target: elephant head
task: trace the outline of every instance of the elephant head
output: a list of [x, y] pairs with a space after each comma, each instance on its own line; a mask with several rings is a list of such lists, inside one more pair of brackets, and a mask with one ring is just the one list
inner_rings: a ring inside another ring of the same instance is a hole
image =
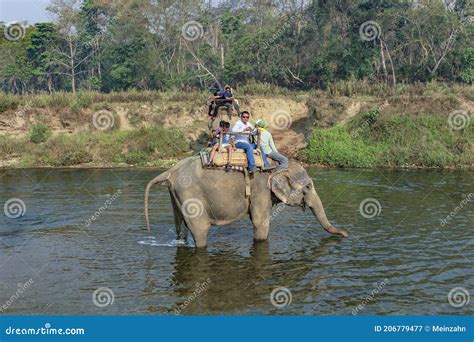
[[312, 212], [327, 232], [345, 237], [349, 235], [344, 231], [333, 226], [329, 221], [326, 216], [324, 208], [311, 179], [303, 167], [296, 163], [289, 163], [288, 169], [272, 176], [270, 182], [271, 189], [274, 196], [274, 203], [282, 202], [287, 205], [296, 207], [298, 206], [303, 208], [303, 210], [307, 207], [311, 209]]

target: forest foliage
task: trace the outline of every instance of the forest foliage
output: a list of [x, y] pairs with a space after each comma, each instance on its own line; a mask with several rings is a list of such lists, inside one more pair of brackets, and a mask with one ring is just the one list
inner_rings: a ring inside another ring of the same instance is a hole
[[388, 84], [440, 81], [472, 84], [474, 76], [473, 13], [469, 0], [281, 0], [257, 1], [253, 0], [211, 1], [185, 0], [180, 1], [130, 0], [51, 0], [48, 10], [54, 20], [48, 23], [1, 23], [0, 42], [0, 88], [3, 92], [21, 94], [45, 91], [49, 92], [89, 90], [106, 92], [130, 90], [207, 89], [216, 80], [238, 86], [255, 83], [267, 83], [295, 90], [318, 88], [325, 89], [335, 81], [360, 80]]

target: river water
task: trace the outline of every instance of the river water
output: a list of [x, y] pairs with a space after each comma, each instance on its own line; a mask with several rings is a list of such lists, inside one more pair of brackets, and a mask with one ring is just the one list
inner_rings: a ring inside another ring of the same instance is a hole
[[146, 169], [27, 169], [29, 170], [0, 170], [0, 201], [5, 210], [0, 217], [0, 314], [17, 315], [87, 314], [91, 315], [132, 314], [186, 315], [191, 314], [286, 315], [356, 314], [360, 315], [419, 314], [473, 314], [473, 300], [468, 301], [474, 289], [472, 234], [474, 219], [474, 173], [462, 171], [309, 170], [332, 224], [350, 231], [350, 238], [344, 239], [328, 235], [310, 213], [287, 207], [272, 221], [269, 242], [256, 244], [252, 243], [252, 228], [248, 218], [226, 226], [211, 228], [208, 250], [196, 252], [191, 243], [175, 241], [174, 225], [169, 194], [165, 186], [155, 187], [152, 192], [151, 205], [152, 233], [146, 231], [143, 213], [143, 193], [146, 182], [161, 171]]

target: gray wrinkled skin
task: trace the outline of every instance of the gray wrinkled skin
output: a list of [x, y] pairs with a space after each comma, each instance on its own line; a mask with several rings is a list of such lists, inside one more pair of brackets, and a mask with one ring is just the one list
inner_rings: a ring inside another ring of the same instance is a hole
[[287, 205], [305, 208], [308, 206], [327, 232], [345, 237], [348, 233], [331, 225], [327, 218], [322, 204], [311, 179], [303, 167], [296, 162], [290, 161], [287, 170], [273, 174], [256, 172], [250, 179], [251, 196], [245, 197], [245, 181], [244, 174], [239, 172], [227, 172], [220, 170], [202, 168], [200, 158], [195, 156], [183, 160], [172, 168], [162, 173], [147, 184], [145, 195], [145, 214], [148, 231], [150, 227], [148, 213], [148, 197], [152, 185], [166, 182], [170, 192], [174, 213], [177, 236], [180, 240], [186, 237], [188, 228], [192, 235], [197, 248], [206, 247], [208, 231], [211, 225], [225, 225], [249, 215], [253, 225], [253, 231], [254, 241], [265, 241], [268, 237], [272, 212], [272, 206], [282, 202]]

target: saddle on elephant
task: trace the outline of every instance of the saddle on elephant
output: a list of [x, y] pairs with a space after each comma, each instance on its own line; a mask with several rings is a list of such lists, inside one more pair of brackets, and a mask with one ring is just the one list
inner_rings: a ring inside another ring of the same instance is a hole
[[[237, 150], [233, 152], [230, 161], [230, 166], [238, 166], [247, 167], [248, 163], [247, 158], [245, 151], [241, 149], [237, 149]], [[220, 150], [215, 156], [213, 160], [213, 165], [217, 167], [227, 166], [228, 162], [228, 154], [227, 150]], [[254, 150], [254, 154], [255, 164], [257, 168], [263, 168], [264, 165], [260, 150]]]
[[[220, 134], [219, 146], [221, 146], [218, 150], [212, 161], [212, 166], [218, 168], [226, 166], [238, 170], [248, 167], [248, 159], [245, 150], [241, 149], [237, 149], [231, 153], [231, 157], [229, 160], [229, 154], [228, 150], [222, 148], [222, 138], [223, 134]], [[255, 164], [256, 168], [262, 169], [264, 167], [264, 163], [261, 150], [260, 149], [260, 136], [252, 133], [238, 132], [239, 135], [257, 135], [257, 148], [253, 152]], [[201, 153], [201, 160], [203, 166], [209, 166], [209, 154], [213, 148], [205, 148]], [[230, 131], [229, 135], [234, 135]]]

